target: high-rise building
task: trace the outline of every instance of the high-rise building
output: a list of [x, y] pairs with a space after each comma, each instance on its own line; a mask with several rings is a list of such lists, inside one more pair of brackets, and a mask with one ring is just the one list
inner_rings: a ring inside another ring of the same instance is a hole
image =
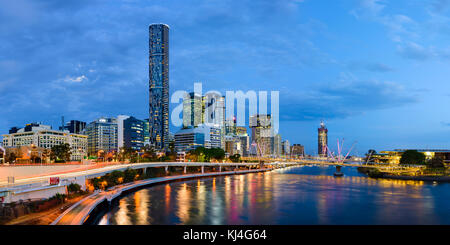
[[274, 138], [273, 143], [273, 148], [272, 155], [275, 157], [280, 157], [281, 155], [282, 148], [282, 144], [281, 135], [279, 134], [275, 134], [273, 138]]
[[165, 24], [151, 24], [149, 27], [149, 129], [150, 143], [157, 149], [167, 149], [169, 141], [169, 60], [169, 26]]
[[86, 122], [84, 122], [76, 120], [71, 120], [71, 121], [66, 123], [64, 126], [65, 127], [59, 127], [59, 130], [63, 131], [66, 130], [70, 132], [71, 133], [77, 134], [81, 134], [85, 128], [86, 126]]
[[180, 152], [181, 151], [189, 151], [201, 146], [207, 148], [220, 148], [221, 146], [220, 132], [220, 128], [208, 126], [204, 124], [201, 124], [196, 127], [193, 127], [182, 129], [175, 134], [175, 150]]
[[88, 137], [88, 155], [97, 155], [100, 150], [106, 153], [117, 151], [118, 147], [118, 126], [116, 118], [100, 118], [95, 121], [91, 122], [86, 128], [86, 133]]
[[141, 120], [137, 119], [133, 117], [129, 117], [123, 121], [123, 146], [126, 147], [130, 148], [134, 150], [141, 150], [141, 149], [144, 145], [144, 134], [145, 122]]
[[291, 154], [289, 154], [293, 157], [303, 157], [304, 155], [304, 146], [300, 144], [293, 144], [293, 146], [291, 148]]
[[271, 122], [271, 116], [267, 114], [259, 114], [250, 116], [249, 125], [252, 133], [251, 137], [252, 145], [256, 143], [258, 154], [262, 154], [264, 156], [270, 156], [277, 152], [277, 155], [280, 151], [278, 142], [279, 138], [275, 138], [276, 135], [274, 134]]
[[150, 129], [149, 124], [149, 119], [145, 119], [144, 122], [144, 145], [150, 145], [150, 137], [149, 133]]
[[202, 96], [193, 92], [189, 93], [186, 93], [183, 99], [183, 127], [186, 128], [193, 126], [194, 127], [198, 126], [198, 125], [203, 123], [203, 100]]
[[225, 150], [225, 137], [224, 139], [225, 133], [225, 97], [215, 92], [209, 92], [204, 97], [204, 103], [205, 107], [204, 114], [204, 122], [205, 124], [220, 128], [221, 134], [221, 148]]
[[291, 149], [289, 140], [286, 140], [282, 142], [282, 155], [288, 156], [290, 155], [290, 151]]
[[236, 118], [234, 117], [233, 119], [229, 119], [225, 120], [225, 135], [236, 135]]
[[318, 155], [321, 157], [326, 157], [327, 155], [328, 136], [328, 130], [325, 125], [323, 121], [322, 121], [320, 125], [320, 128], [318, 128]]
[[120, 151], [121, 148], [124, 147], [124, 121], [129, 118], [130, 118], [130, 116], [124, 115], [118, 115], [117, 118], [116, 123], [117, 121], [117, 151]]

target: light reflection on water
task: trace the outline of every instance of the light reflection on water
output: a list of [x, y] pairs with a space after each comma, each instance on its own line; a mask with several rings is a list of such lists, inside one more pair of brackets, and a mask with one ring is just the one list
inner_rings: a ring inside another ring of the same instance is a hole
[[130, 224], [144, 225], [149, 224], [314, 224], [450, 224], [450, 209], [447, 204], [450, 199], [450, 184], [433, 185], [422, 181], [409, 181], [366, 178], [352, 167], [343, 167], [344, 177], [338, 178], [333, 177], [335, 169], [331, 167], [306, 166], [278, 170], [270, 172], [219, 177], [166, 184], [143, 189], [124, 197], [107, 213], [101, 217], [99, 224], [125, 225]]

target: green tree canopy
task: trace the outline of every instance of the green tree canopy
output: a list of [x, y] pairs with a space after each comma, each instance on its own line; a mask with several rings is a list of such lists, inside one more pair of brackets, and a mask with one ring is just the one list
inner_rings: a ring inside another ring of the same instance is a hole
[[421, 165], [425, 164], [425, 160], [426, 158], [424, 154], [415, 150], [406, 150], [402, 155], [401, 159], [400, 160], [400, 164], [408, 164]]
[[62, 144], [54, 146], [51, 148], [51, 152], [50, 157], [52, 160], [61, 161], [66, 161], [64, 162], [70, 161], [71, 154], [71, 149], [69, 144], [65, 143], [66, 144]]
[[232, 162], [236, 163], [240, 162], [241, 155], [239, 154], [233, 154], [235, 155], [231, 155], [229, 158]]
[[196, 156], [196, 157], [199, 162], [210, 162], [211, 159], [221, 160], [224, 159], [225, 155], [225, 151], [223, 149], [219, 148], [213, 148], [209, 149], [204, 147], [199, 147], [195, 149], [190, 151], [189, 150], [189, 154]]

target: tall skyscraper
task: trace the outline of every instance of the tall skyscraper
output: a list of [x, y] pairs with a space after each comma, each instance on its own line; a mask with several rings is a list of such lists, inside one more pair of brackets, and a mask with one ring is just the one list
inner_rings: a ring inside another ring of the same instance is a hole
[[196, 127], [200, 124], [204, 123], [203, 122], [203, 117], [202, 113], [203, 107], [203, 101], [202, 96], [193, 92], [189, 93], [186, 93], [183, 100], [183, 127], [186, 128], [191, 126]]
[[281, 142], [278, 143], [279, 139], [274, 132], [272, 125], [272, 120], [270, 114], [258, 114], [250, 116], [249, 122], [249, 126], [252, 132], [251, 139], [252, 144], [257, 143], [258, 147], [259, 154], [266, 156], [277, 154], [282, 151], [278, 147], [278, 145], [281, 145]]
[[165, 24], [151, 24], [149, 27], [149, 127], [150, 143], [158, 150], [167, 148], [169, 143], [169, 26]]
[[326, 157], [327, 155], [328, 134], [328, 130], [325, 125], [323, 121], [322, 121], [320, 125], [320, 128], [318, 128], [318, 155], [322, 157]]

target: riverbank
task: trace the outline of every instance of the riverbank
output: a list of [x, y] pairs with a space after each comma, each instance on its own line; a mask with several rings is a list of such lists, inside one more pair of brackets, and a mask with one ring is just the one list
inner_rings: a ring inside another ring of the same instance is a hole
[[83, 225], [81, 224], [89, 223], [93, 216], [103, 208], [107, 207], [110, 203], [127, 193], [137, 191], [135, 190], [157, 184], [178, 181], [182, 181], [192, 179], [229, 175], [251, 173], [263, 172], [272, 170], [272, 168], [264, 168], [266, 169], [261, 169], [219, 172], [196, 174], [190, 174], [174, 176], [168, 176], [136, 181], [134, 182], [115, 186], [112, 190], [94, 193], [83, 200], [76, 203], [54, 221], [51, 225]]
[[433, 181], [440, 182], [446, 182], [446, 183], [450, 182], [450, 176], [402, 176], [390, 175], [386, 174], [379, 178], [389, 179], [406, 180], [426, 181], [429, 182], [435, 182]]
[[450, 182], [450, 176], [443, 176], [435, 175], [437, 176], [416, 175], [395, 175], [380, 171], [378, 169], [370, 167], [359, 167], [357, 168], [358, 172], [365, 174], [369, 177], [376, 178], [390, 179], [401, 180], [411, 180], [418, 181], [437, 182]]

